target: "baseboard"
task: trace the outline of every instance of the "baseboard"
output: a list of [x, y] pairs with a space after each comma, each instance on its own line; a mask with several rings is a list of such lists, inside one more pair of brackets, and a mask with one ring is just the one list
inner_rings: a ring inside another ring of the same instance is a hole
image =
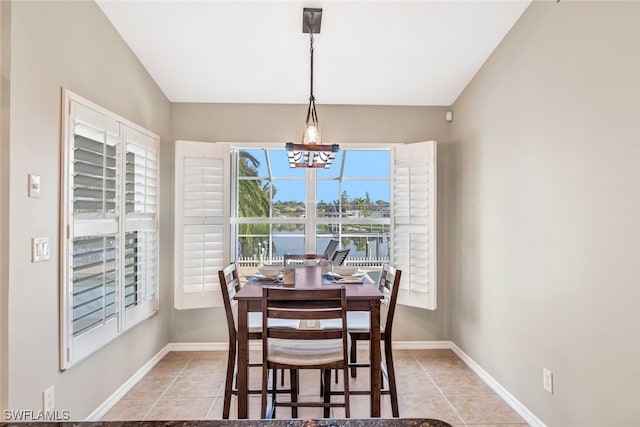
[[168, 351], [227, 351], [230, 345], [226, 342], [222, 343], [222, 342], [194, 342], [190, 343], [171, 343], [167, 346], [171, 349]]
[[[544, 423], [540, 420], [480, 366], [454, 343], [450, 341], [393, 341], [393, 348], [405, 350], [410, 349], [450, 349], [462, 360], [495, 392], [531, 426], [536, 427], [547, 427]], [[170, 351], [227, 351], [228, 343], [210, 342], [212, 343], [170, 343], [154, 356], [104, 402], [85, 419], [85, 421], [98, 421], [141, 379]], [[262, 344], [258, 342], [253, 342], [249, 344], [251, 350], [259, 350]], [[365, 341], [357, 345], [369, 345]]]
[[87, 421], [99, 421], [124, 395], [139, 381], [171, 350], [172, 344], [168, 344], [147, 362], [97, 408], [84, 420]]
[[450, 341], [450, 349], [462, 360], [497, 394], [532, 427], [546, 427], [546, 425], [538, 418], [525, 406], [517, 399], [505, 388], [490, 375], [454, 343]]
[[[392, 348], [400, 350], [421, 349], [451, 349], [451, 341], [392, 341]], [[365, 346], [369, 343], [364, 342]]]

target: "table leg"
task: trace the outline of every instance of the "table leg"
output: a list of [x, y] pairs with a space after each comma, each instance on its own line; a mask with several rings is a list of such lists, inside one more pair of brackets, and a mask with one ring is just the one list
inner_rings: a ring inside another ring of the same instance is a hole
[[371, 408], [371, 417], [381, 417], [380, 405], [381, 397], [381, 346], [380, 323], [380, 301], [372, 301], [370, 313], [370, 360], [371, 366], [370, 370], [371, 398], [370, 404]]
[[249, 348], [248, 343], [248, 301], [239, 300], [237, 308], [238, 312], [237, 357], [237, 376], [236, 380], [237, 394], [238, 419], [248, 419], [248, 384], [249, 380], [248, 375]]

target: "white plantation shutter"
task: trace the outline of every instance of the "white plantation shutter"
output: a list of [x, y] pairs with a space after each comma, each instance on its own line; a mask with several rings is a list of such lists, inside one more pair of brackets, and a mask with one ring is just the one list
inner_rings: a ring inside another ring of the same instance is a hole
[[223, 306], [217, 272], [228, 263], [229, 209], [229, 197], [228, 148], [220, 144], [183, 141], [176, 141], [175, 181], [175, 269], [175, 308], [182, 309]]
[[159, 140], [157, 136], [66, 90], [64, 96], [62, 201], [61, 206], [61, 304], [60, 364], [62, 369], [68, 368], [118, 336], [128, 328], [156, 312], [158, 308], [158, 179], [157, 175]]
[[125, 131], [126, 139], [125, 207], [125, 252], [124, 256], [125, 290], [124, 301], [126, 326], [132, 325], [149, 312], [158, 308], [158, 257], [159, 251], [157, 227], [158, 197], [157, 187], [158, 183], [158, 148], [153, 138], [128, 127]]
[[437, 303], [436, 258], [436, 141], [418, 143], [399, 145], [395, 147], [394, 174], [394, 217], [393, 246], [395, 267], [403, 271], [397, 303], [435, 310]]

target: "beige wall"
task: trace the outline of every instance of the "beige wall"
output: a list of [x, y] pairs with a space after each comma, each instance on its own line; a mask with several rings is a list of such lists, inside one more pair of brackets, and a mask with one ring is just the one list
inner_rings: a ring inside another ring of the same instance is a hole
[[[452, 159], [451, 151], [447, 145], [450, 125], [444, 120], [446, 107], [404, 107], [319, 105], [317, 107], [324, 140], [344, 144], [350, 142], [388, 143], [393, 142], [413, 142], [433, 139], [438, 141], [438, 190], [440, 195], [438, 203], [438, 250], [443, 253], [438, 258], [438, 310], [430, 311], [407, 307], [398, 307], [394, 328], [394, 339], [403, 341], [448, 340], [449, 313], [447, 309], [449, 292], [450, 262], [448, 254], [450, 247], [450, 223], [451, 201], [447, 194], [453, 181], [450, 163]], [[307, 105], [192, 104], [172, 104], [172, 126], [174, 139], [205, 141], [252, 142], [295, 141], [300, 139]], [[172, 342], [226, 342], [226, 330], [220, 326], [224, 319], [223, 308], [209, 310], [196, 310], [176, 311], [172, 331]]]
[[[168, 101], [96, 5], [92, 2], [42, 2], [21, 1], [11, 3], [11, 85], [10, 158], [8, 208], [3, 202], [0, 214], [4, 223], [8, 219], [10, 229], [8, 287], [8, 369], [2, 374], [8, 381], [8, 408], [41, 410], [41, 392], [51, 385], [55, 386], [56, 409], [69, 409], [73, 420], [83, 419], [169, 342], [169, 319], [172, 308], [170, 284], [171, 246], [171, 200], [163, 195], [161, 202], [161, 239], [164, 246], [161, 256], [161, 312], [128, 332], [76, 366], [61, 374], [58, 369], [58, 267], [59, 187], [60, 173], [61, 87], [66, 88], [160, 135], [163, 147], [167, 145], [170, 137], [170, 109]], [[50, 261], [34, 264], [30, 263], [30, 240], [32, 236], [49, 236], [53, 251]], [[31, 173], [41, 175], [41, 198], [27, 198], [27, 175]], [[165, 172], [161, 178], [161, 186], [171, 182], [171, 177]], [[172, 158], [161, 155], [164, 170]], [[2, 174], [2, 190], [6, 181]]]
[[[640, 278], [639, 269], [640, 179], [639, 175], [640, 17], [639, 2], [564, 2], [534, 2], [455, 103], [451, 146], [456, 151], [454, 261], [451, 339], [544, 422], [550, 426], [640, 426]], [[555, 389], [553, 396], [542, 389], [542, 367], [553, 370]]]
[[7, 390], [8, 386], [7, 375], [7, 370], [8, 310], [8, 282], [9, 260], [8, 243], [9, 239], [8, 208], [9, 199], [8, 194], [9, 174], [9, 124], [10, 90], [9, 84], [10, 78], [10, 33], [11, 23], [10, 18], [11, 2], [0, 2], [0, 118], [0, 408], [5, 408], [7, 404]]

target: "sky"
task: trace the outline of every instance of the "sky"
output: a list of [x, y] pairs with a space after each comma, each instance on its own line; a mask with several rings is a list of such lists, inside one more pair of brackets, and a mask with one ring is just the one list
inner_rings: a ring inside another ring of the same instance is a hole
[[[346, 191], [350, 198], [358, 197], [365, 198], [367, 191], [372, 202], [379, 200], [390, 201], [389, 192], [390, 152], [386, 150], [341, 150], [329, 169], [317, 169], [318, 187], [317, 201], [330, 202], [339, 198], [339, 192], [338, 178], [344, 163], [342, 191]], [[307, 169], [297, 168], [292, 169], [288, 165], [286, 151], [282, 149], [252, 149], [248, 151], [261, 162], [258, 171], [259, 175], [264, 177], [268, 176], [266, 151], [268, 155], [276, 190], [275, 201], [304, 201], [304, 177]], [[295, 177], [300, 180], [282, 179], [277, 178], [290, 178]], [[386, 180], [379, 181], [380, 177]]]

